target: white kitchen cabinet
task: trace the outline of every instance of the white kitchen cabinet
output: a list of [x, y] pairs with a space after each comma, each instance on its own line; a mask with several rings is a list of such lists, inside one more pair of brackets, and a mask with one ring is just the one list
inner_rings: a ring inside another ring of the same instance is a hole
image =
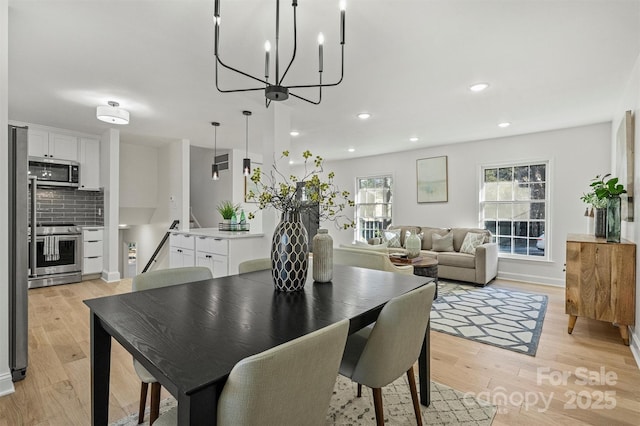
[[83, 230], [83, 252], [82, 275], [102, 274], [103, 266], [103, 227], [85, 227]]
[[28, 134], [29, 138], [28, 145], [28, 155], [31, 156], [57, 159], [73, 161], [78, 161], [78, 141], [76, 137], [68, 135], [52, 133], [36, 129], [29, 129]]
[[170, 236], [170, 255], [169, 259], [171, 268], [191, 266], [195, 266], [195, 249], [194, 237], [190, 235], [177, 233], [172, 233]]
[[211, 271], [214, 278], [221, 277], [229, 275], [228, 268], [228, 249], [229, 241], [224, 239], [201, 236], [195, 236], [196, 260], [196, 265], [208, 267]]
[[79, 154], [80, 169], [80, 183], [79, 190], [90, 190], [95, 191], [100, 189], [100, 143], [98, 139], [88, 138], [80, 138], [79, 143]]

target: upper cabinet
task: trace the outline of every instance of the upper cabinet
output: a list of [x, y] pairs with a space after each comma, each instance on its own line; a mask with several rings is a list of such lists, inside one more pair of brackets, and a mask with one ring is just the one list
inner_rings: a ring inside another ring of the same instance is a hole
[[78, 153], [80, 165], [80, 190], [99, 190], [100, 186], [100, 144], [98, 139], [86, 138], [79, 138], [79, 149]]
[[60, 159], [74, 161], [78, 161], [78, 141], [76, 137], [67, 135], [46, 132], [46, 131], [30, 128], [28, 131], [29, 142], [28, 143], [28, 152], [29, 156]]

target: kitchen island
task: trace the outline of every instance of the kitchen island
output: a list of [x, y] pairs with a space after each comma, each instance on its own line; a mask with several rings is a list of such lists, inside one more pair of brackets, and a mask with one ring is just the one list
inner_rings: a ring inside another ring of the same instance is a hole
[[269, 242], [263, 233], [254, 233], [243, 231], [221, 231], [216, 228], [197, 228], [186, 231], [171, 231], [170, 238], [170, 267], [197, 266], [205, 266], [210, 268], [214, 277], [219, 277], [238, 274], [238, 266], [241, 262], [252, 259], [269, 257]]

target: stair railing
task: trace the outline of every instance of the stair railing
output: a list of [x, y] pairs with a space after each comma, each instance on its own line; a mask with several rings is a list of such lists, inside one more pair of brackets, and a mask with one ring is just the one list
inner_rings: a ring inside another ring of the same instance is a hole
[[176, 228], [179, 223], [179, 220], [174, 220], [169, 229], [166, 233], [148, 262], [144, 268], [142, 272], [143, 273], [147, 272], [154, 262], [156, 262], [156, 258], [169, 237], [170, 231]]

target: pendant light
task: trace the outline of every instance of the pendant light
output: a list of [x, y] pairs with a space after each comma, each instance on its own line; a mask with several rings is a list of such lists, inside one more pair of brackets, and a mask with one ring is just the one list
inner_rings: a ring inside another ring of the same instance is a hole
[[217, 128], [221, 124], [217, 122], [211, 122], [212, 126], [214, 126], [214, 161], [212, 165], [212, 180], [219, 180], [219, 173], [218, 164], [216, 163], [217, 149]]
[[248, 125], [248, 120], [252, 113], [251, 111], [245, 111], [247, 110], [243, 111], [243, 115], [245, 115], [246, 119], [246, 152], [245, 157], [243, 160], [243, 175], [248, 177], [250, 175], [251, 171], [251, 161], [248, 155]]

